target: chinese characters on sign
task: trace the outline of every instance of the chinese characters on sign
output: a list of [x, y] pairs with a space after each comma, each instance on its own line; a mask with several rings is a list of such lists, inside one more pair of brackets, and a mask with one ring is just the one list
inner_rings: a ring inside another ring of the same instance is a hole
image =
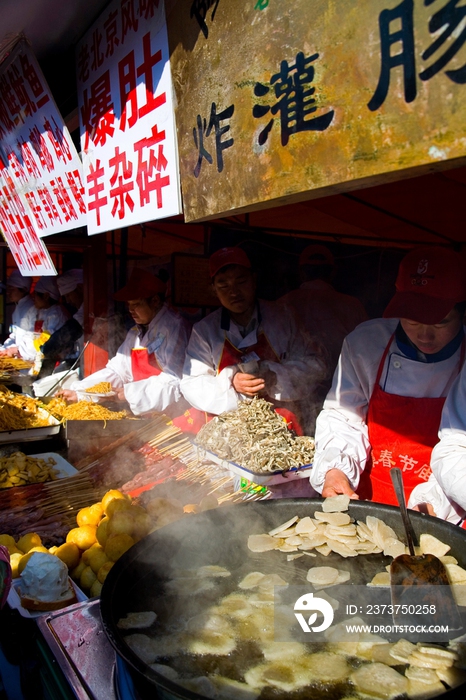
[[206, 21], [208, 10], [213, 7], [211, 15], [211, 21], [214, 20], [218, 5], [220, 0], [193, 0], [190, 11], [190, 17], [196, 19], [200, 27], [205, 38], [207, 39], [209, 31]]
[[[327, 129], [335, 115], [333, 110], [317, 117], [306, 120], [306, 116], [317, 111], [314, 97], [315, 87], [305, 87], [314, 81], [314, 68], [312, 64], [320, 55], [316, 53], [306, 58], [301, 51], [296, 56], [295, 63], [290, 66], [286, 60], [281, 61], [280, 72], [272, 76], [270, 82], [273, 86], [277, 102], [271, 106], [254, 104], [253, 113], [254, 118], [261, 118], [269, 112], [273, 115], [279, 114], [281, 126], [281, 141], [283, 147], [287, 145], [291, 134], [304, 131], [323, 131]], [[267, 141], [269, 133], [273, 126], [274, 121], [273, 116], [259, 135], [258, 141], [261, 146]], [[263, 97], [269, 92], [270, 88], [258, 82], [254, 89], [254, 94], [259, 97]]]
[[[414, 0], [403, 0], [395, 8], [382, 10], [379, 17], [381, 64], [380, 78], [375, 92], [367, 106], [372, 111], [379, 109], [387, 97], [390, 85], [390, 72], [394, 67], [403, 66], [404, 96], [407, 103], [412, 102], [417, 96], [414, 21]], [[427, 61], [436, 54], [433, 62], [419, 73], [420, 80], [427, 81], [446, 67], [463, 46], [466, 41], [466, 27], [464, 23], [466, 16], [466, 6], [457, 7], [459, 0], [440, 0], [423, 0], [426, 7], [437, 2], [438, 8], [431, 8], [435, 11], [428, 21], [429, 32], [436, 37], [421, 55], [423, 61]], [[466, 64], [456, 69], [445, 71], [446, 76], [452, 81], [458, 84], [466, 84]], [[455, 39], [445, 46], [446, 42], [452, 38]], [[391, 53], [398, 49], [398, 53]]]
[[[265, 145], [274, 123], [274, 116], [278, 114], [280, 118], [282, 147], [287, 145], [291, 134], [307, 131], [325, 131], [332, 121], [334, 114], [333, 110], [312, 118], [305, 118], [317, 111], [316, 101], [314, 97], [315, 87], [308, 87], [313, 82], [315, 70], [312, 64], [320, 55], [316, 53], [306, 58], [300, 51], [296, 56], [295, 63], [290, 66], [286, 60], [281, 61], [280, 72], [273, 75], [270, 80], [277, 101], [272, 106], [255, 104], [252, 111], [253, 118], [261, 118], [270, 112], [273, 116], [259, 134], [258, 139], [259, 145]], [[197, 124], [193, 131], [194, 143], [198, 151], [198, 158], [194, 171], [194, 177], [199, 177], [204, 158], [209, 164], [213, 163], [212, 154], [207, 150], [205, 142], [213, 130], [215, 135], [215, 148], [217, 172], [222, 173], [224, 165], [223, 150], [233, 147], [234, 137], [222, 140], [222, 136], [230, 130], [230, 124], [220, 126], [220, 122], [228, 120], [233, 116], [235, 107], [233, 104], [219, 113], [215, 101], [211, 107], [209, 122], [198, 113]], [[257, 81], [254, 87], [254, 96], [265, 97], [271, 88]]]
[[72, 141], [49, 91], [43, 75], [26, 41], [22, 39], [17, 42], [0, 66], [0, 195], [0, 226], [21, 271], [25, 274], [55, 274], [54, 267], [40, 238], [49, 235], [85, 225], [86, 217], [81, 163]]
[[178, 214], [181, 209], [168, 48], [163, 3], [159, 0], [115, 0], [106, 10], [78, 46], [77, 59], [80, 121], [89, 234]]
[[223, 169], [223, 150], [232, 147], [235, 139], [231, 138], [222, 141], [222, 136], [231, 129], [228, 124], [220, 127], [220, 122], [231, 118], [234, 112], [234, 104], [221, 112], [217, 113], [216, 103], [212, 103], [210, 117], [208, 127], [206, 124], [206, 119], [202, 120], [201, 115], [197, 115], [197, 128], [193, 128], [193, 136], [195, 145], [198, 150], [199, 154], [198, 160], [194, 170], [195, 177], [199, 177], [203, 158], [210, 164], [214, 162], [211, 153], [207, 151], [204, 145], [204, 139], [210, 136], [212, 129], [214, 129], [215, 137], [216, 167], [219, 174]]

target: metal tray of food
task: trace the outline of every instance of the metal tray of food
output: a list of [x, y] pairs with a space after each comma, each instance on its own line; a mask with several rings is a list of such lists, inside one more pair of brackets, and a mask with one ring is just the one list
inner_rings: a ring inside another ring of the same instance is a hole
[[4, 431], [0, 431], [0, 443], [23, 442], [38, 440], [58, 434], [61, 427], [61, 423], [45, 409], [40, 408], [38, 411], [39, 415], [48, 421], [48, 425], [38, 427], [34, 427], [18, 430]]
[[197, 446], [197, 448], [202, 455], [221, 466], [233, 474], [240, 476], [259, 485], [274, 485], [282, 483], [288, 483], [293, 480], [304, 478], [309, 478], [312, 463], [292, 468], [285, 472], [281, 471], [269, 472], [255, 472], [244, 467], [234, 462], [223, 459], [214, 453]]

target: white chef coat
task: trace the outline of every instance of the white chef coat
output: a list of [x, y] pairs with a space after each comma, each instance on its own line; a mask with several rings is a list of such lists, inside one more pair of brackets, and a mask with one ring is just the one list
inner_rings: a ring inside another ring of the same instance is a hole
[[456, 522], [465, 517], [466, 505], [466, 370], [465, 365], [453, 385], [449, 393], [443, 409], [439, 432], [440, 441], [434, 448], [431, 458], [431, 466], [436, 482], [432, 482], [431, 489], [427, 492], [415, 493], [417, 502], [425, 501], [432, 504], [437, 516], [453, 522], [456, 514]]
[[21, 339], [23, 331], [32, 331], [34, 327], [34, 324], [31, 325], [31, 320], [28, 316], [28, 312], [34, 305], [34, 299], [28, 294], [20, 299], [15, 305], [12, 315], [12, 324], [10, 328], [10, 333], [3, 346], [5, 348], [13, 346], [17, 346]]
[[299, 288], [284, 295], [278, 302], [297, 313], [300, 321], [306, 330], [314, 335], [322, 342], [330, 356], [332, 374], [337, 364], [344, 338], [360, 324], [368, 319], [366, 311], [360, 301], [356, 298], [336, 291], [331, 284], [323, 280], [317, 279], [304, 282]]
[[[359, 325], [344, 341], [340, 358], [334, 376], [332, 386], [316, 423], [316, 452], [310, 480], [314, 489], [321, 493], [327, 471], [337, 467], [347, 476], [353, 489], [358, 487], [360, 475], [365, 467], [371, 451], [366, 420], [368, 406], [383, 353], [398, 324], [398, 319], [375, 319]], [[432, 363], [425, 363], [406, 357], [393, 340], [385, 362], [379, 384], [386, 393], [417, 398], [435, 398], [446, 396], [455, 378], [455, 369], [459, 367], [462, 346], [448, 359]], [[403, 468], [402, 464], [395, 463], [391, 465]]]
[[232, 384], [232, 379], [237, 370], [237, 365], [226, 367], [217, 372], [226, 338], [238, 349], [248, 348], [257, 342], [259, 332], [263, 331], [281, 362], [264, 361], [260, 365], [275, 372], [277, 380], [269, 397], [277, 401], [295, 401], [305, 399], [316, 384], [326, 377], [327, 367], [320, 346], [298, 327], [292, 314], [287, 313], [275, 302], [260, 300], [256, 306], [250, 325], [255, 327], [243, 338], [239, 327], [231, 320], [228, 330], [222, 328], [222, 308], [218, 309], [194, 325], [188, 346], [181, 384], [182, 393], [188, 402], [197, 409], [215, 414], [236, 409], [239, 403], [245, 397], [237, 393]]
[[35, 322], [43, 319], [43, 324], [42, 331], [51, 335], [56, 331], [62, 327], [69, 317], [66, 311], [59, 304], [55, 304], [47, 309], [38, 309], [34, 306], [30, 308], [26, 315], [25, 321], [32, 330], [26, 331], [23, 333], [18, 347], [19, 353], [23, 359], [34, 361], [37, 351], [33, 342], [35, 338], [39, 337], [40, 333], [34, 333]]
[[[179, 386], [189, 334], [189, 324], [174, 311], [164, 304], [148, 326], [143, 336], [139, 337], [140, 328], [136, 325], [130, 330], [115, 356], [107, 363], [106, 367], [71, 385], [70, 389], [76, 391], [80, 399], [84, 398], [89, 399], [89, 395], [85, 396], [80, 392], [101, 382], [110, 382], [114, 389], [124, 388], [124, 393], [132, 412], [137, 415], [151, 411], [159, 411], [175, 416], [190, 408], [182, 398]], [[159, 375], [133, 382], [131, 359], [131, 351], [137, 344], [138, 337], [140, 346], [147, 348], [149, 354], [153, 353], [162, 371]], [[98, 401], [98, 396], [92, 399]]]

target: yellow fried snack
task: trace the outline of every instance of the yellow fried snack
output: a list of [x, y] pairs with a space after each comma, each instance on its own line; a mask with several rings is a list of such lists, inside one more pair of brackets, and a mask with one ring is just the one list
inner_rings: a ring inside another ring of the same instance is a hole
[[20, 358], [4, 357], [0, 357], [0, 371], [5, 373], [18, 371], [24, 369], [28, 369], [32, 367], [33, 363], [24, 360]]
[[111, 383], [107, 382], [101, 382], [91, 387], [86, 389], [86, 393], [109, 393], [113, 390], [112, 389]]
[[90, 401], [80, 401], [68, 405], [63, 399], [57, 398], [53, 398], [47, 406], [47, 408], [54, 416], [68, 420], [121, 420], [127, 416], [127, 411], [112, 411], [101, 405]]
[[58, 470], [53, 468], [56, 464], [55, 460], [51, 457], [46, 460], [39, 458], [28, 456], [21, 452], [14, 452], [8, 457], [0, 458], [0, 489], [8, 488], [30, 484], [43, 482], [57, 479]]
[[0, 384], [0, 431], [22, 430], [35, 427], [44, 427], [50, 425], [50, 417], [38, 400], [23, 394], [18, 394], [9, 390], [5, 386]]

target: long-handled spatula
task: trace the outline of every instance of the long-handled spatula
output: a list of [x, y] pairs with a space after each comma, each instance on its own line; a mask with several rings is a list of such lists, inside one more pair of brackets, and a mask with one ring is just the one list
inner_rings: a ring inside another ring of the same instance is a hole
[[390, 474], [397, 498], [405, 531], [409, 554], [404, 554], [394, 558], [390, 566], [391, 599], [393, 608], [393, 616], [395, 624], [414, 626], [423, 625], [448, 627], [447, 637], [457, 636], [462, 626], [461, 619], [453, 594], [445, 567], [438, 557], [431, 554], [415, 554], [414, 544], [415, 536], [406, 505], [401, 469], [392, 467]]

